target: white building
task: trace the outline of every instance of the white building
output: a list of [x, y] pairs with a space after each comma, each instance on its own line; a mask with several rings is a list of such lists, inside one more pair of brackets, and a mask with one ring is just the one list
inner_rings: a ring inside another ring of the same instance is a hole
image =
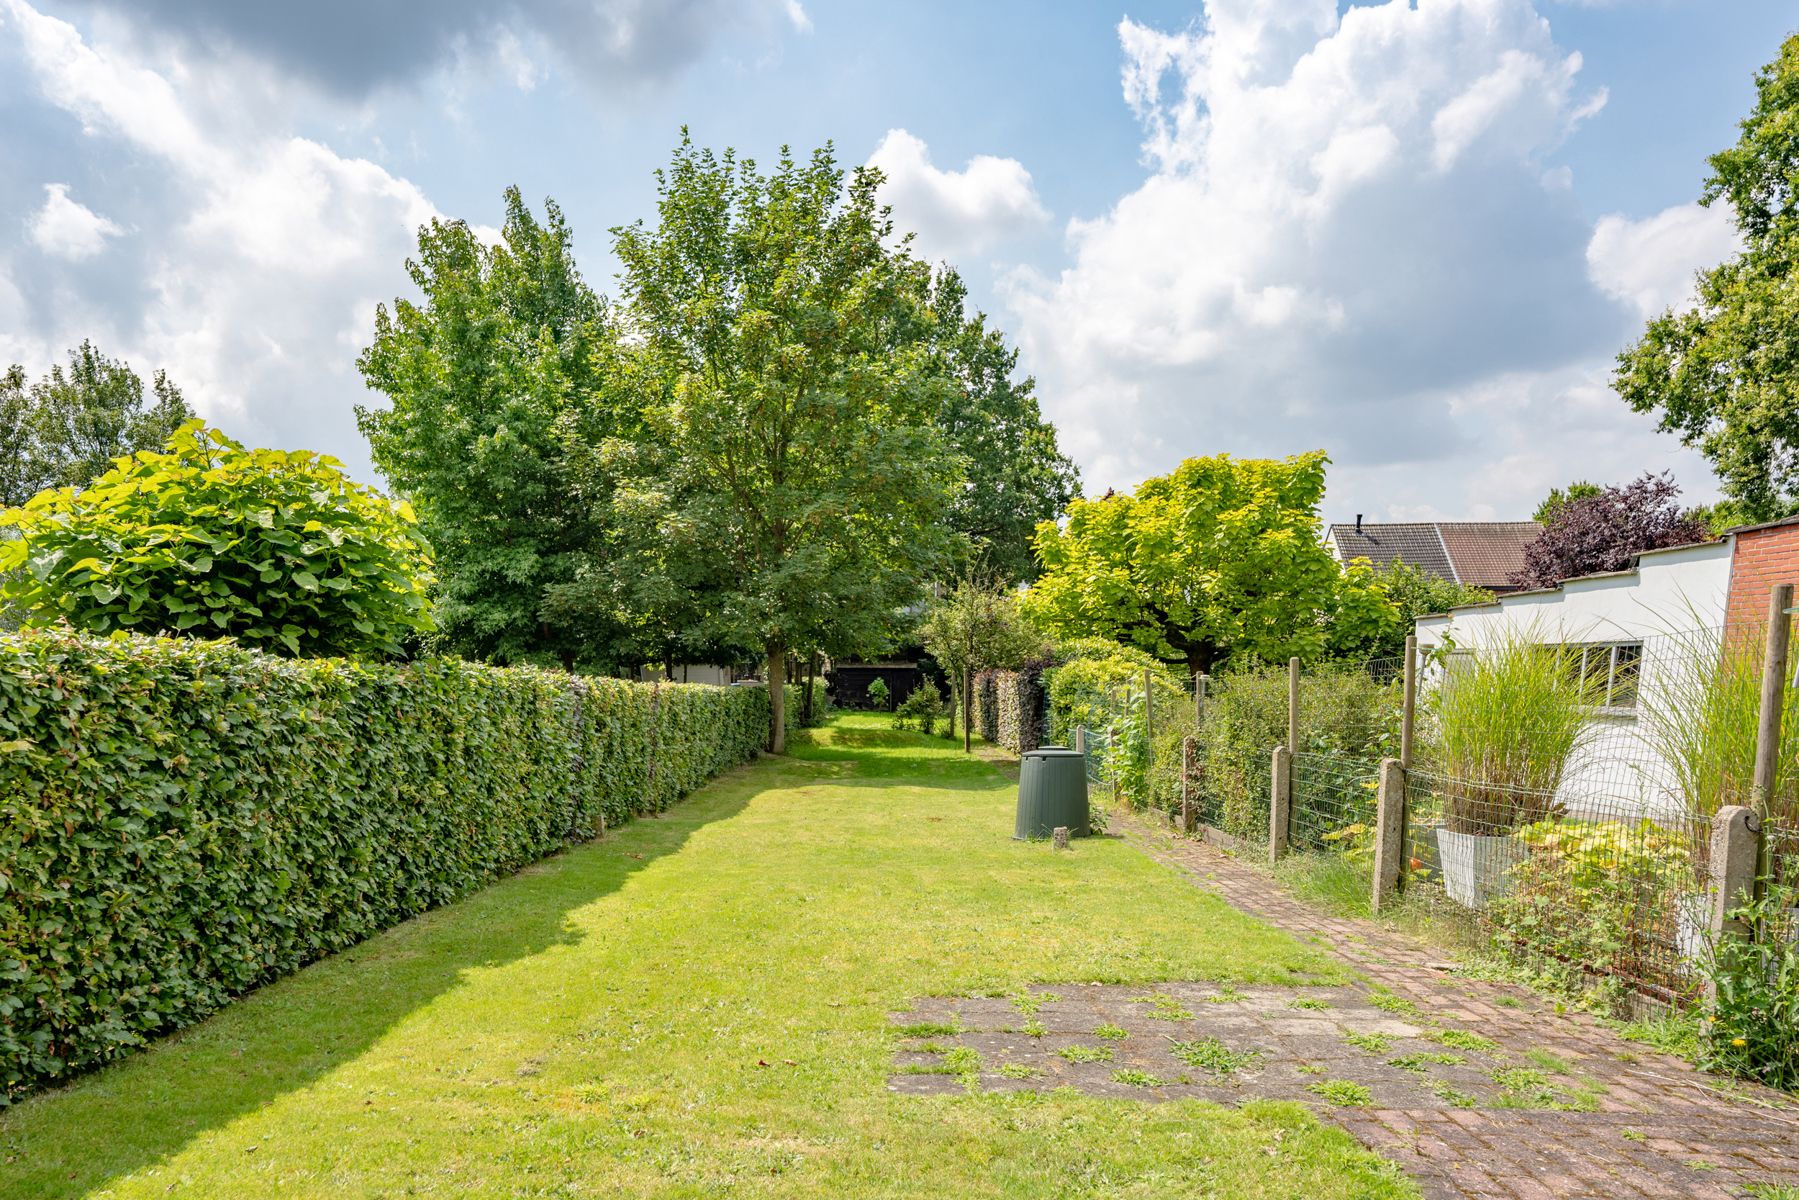
[[1557, 798], [1572, 816], [1674, 816], [1687, 810], [1670, 765], [1656, 749], [1652, 715], [1660, 710], [1676, 672], [1690, 668], [1694, 654], [1714, 653], [1732, 633], [1765, 628], [1770, 586], [1799, 579], [1799, 519], [1734, 530], [1717, 540], [1642, 553], [1628, 570], [1570, 580], [1556, 588], [1512, 593], [1490, 603], [1419, 618], [1415, 627], [1422, 652], [1440, 651], [1438, 662], [1453, 665], [1454, 656], [1515, 639], [1580, 648], [1584, 675], [1602, 688], [1606, 702], [1594, 710], [1590, 739], [1565, 770]]

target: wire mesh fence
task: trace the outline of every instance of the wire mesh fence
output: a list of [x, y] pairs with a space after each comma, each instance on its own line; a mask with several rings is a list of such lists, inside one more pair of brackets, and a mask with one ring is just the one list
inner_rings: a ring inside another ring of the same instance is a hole
[[1289, 849], [1304, 852], [1336, 852], [1371, 861], [1379, 781], [1379, 761], [1354, 758], [1337, 754], [1304, 752], [1293, 755], [1291, 769], [1291, 802], [1289, 826]]
[[[1444, 648], [1419, 660], [1412, 769], [1408, 772], [1402, 865], [1408, 890], [1426, 903], [1459, 914], [1505, 949], [1555, 960], [1673, 1001], [1697, 995], [1712, 912], [1710, 845], [1712, 817], [1723, 805], [1755, 803], [1766, 816], [1765, 872], [1773, 882], [1799, 887], [1799, 694], [1788, 694], [1776, 787], [1765, 799], [1752, 792], [1766, 627], [1739, 620], [1731, 626], [1684, 630], [1628, 640], [1535, 641]], [[1141, 689], [1119, 689], [1107, 713], [1111, 731], [1088, 730], [1089, 777], [1144, 807], [1174, 813], [1188, 801], [1197, 821], [1256, 848], [1269, 844], [1271, 751], [1294, 735], [1287, 847], [1296, 854], [1337, 856], [1372, 874], [1381, 759], [1400, 756], [1405, 717], [1404, 659], [1392, 657], [1305, 669], [1292, 708], [1287, 668], [1254, 668], [1213, 676], [1182, 702], [1160, 694], [1146, 713]]]

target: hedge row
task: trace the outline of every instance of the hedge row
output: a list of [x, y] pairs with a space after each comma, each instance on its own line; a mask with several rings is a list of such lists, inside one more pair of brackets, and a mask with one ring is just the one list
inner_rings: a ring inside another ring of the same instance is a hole
[[661, 810], [723, 769], [752, 757], [766, 739], [767, 697], [763, 688], [640, 684], [446, 660], [397, 665], [278, 658], [218, 642], [120, 637], [116, 641], [41, 630], [0, 636], [0, 1101], [118, 1055], [209, 1013], [235, 995], [483, 885], [637, 813]]
[[1053, 659], [1027, 662], [1017, 671], [996, 672], [997, 731], [999, 744], [1016, 754], [1021, 754], [1045, 744], [1047, 697], [1043, 671], [1052, 665]]

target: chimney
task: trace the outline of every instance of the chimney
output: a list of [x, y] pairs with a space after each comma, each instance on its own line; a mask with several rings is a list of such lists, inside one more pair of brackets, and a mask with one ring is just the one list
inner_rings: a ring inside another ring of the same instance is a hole
[[1355, 527], [1355, 531], [1358, 536], [1362, 534], [1363, 514], [1359, 513], [1356, 516]]

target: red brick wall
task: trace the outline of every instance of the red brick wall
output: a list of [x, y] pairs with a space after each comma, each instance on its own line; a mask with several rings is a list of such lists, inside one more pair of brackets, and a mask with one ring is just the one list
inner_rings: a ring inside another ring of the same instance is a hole
[[1771, 587], [1779, 583], [1799, 584], [1799, 522], [1739, 533], [1736, 537], [1726, 611], [1726, 631], [1735, 634], [1759, 636], [1766, 622]]

